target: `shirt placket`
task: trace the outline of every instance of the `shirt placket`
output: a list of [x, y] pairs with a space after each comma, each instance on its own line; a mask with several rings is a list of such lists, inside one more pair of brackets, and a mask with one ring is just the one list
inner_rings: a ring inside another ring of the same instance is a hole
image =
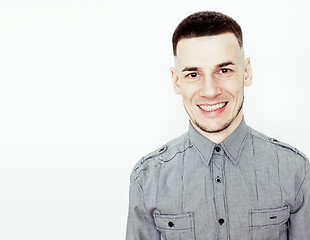
[[213, 180], [214, 198], [215, 212], [216, 210], [216, 216], [218, 224], [218, 230], [217, 239], [221, 240], [228, 239], [227, 234], [227, 214], [225, 204], [225, 170], [224, 172], [225, 166], [225, 158], [223, 150], [220, 146], [215, 146], [213, 152], [212, 161], [212, 176]]

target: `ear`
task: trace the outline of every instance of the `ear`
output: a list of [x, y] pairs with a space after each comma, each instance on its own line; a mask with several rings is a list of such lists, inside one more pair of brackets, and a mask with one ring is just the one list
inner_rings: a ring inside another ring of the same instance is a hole
[[176, 94], [180, 94], [181, 93], [179, 83], [179, 77], [176, 69], [172, 67], [169, 69], [171, 70], [172, 82], [174, 90]]
[[248, 58], [246, 58], [244, 62], [244, 86], [248, 86], [247, 87], [252, 85], [252, 81], [253, 75], [252, 68], [250, 63], [250, 59]]

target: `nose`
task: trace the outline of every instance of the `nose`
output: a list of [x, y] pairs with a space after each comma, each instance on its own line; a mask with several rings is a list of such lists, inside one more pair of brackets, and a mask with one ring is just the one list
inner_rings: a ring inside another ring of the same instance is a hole
[[210, 75], [204, 77], [203, 80], [204, 81], [201, 81], [200, 95], [203, 97], [212, 98], [220, 94], [221, 94], [222, 91], [219, 83], [219, 79], [216, 78], [210, 74]]

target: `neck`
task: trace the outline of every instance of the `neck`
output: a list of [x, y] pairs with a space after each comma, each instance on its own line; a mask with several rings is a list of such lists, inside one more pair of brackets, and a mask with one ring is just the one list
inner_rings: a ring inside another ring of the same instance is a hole
[[225, 140], [231, 133], [233, 133], [240, 124], [243, 118], [243, 114], [241, 110], [238, 115], [227, 128], [222, 131], [215, 133], [210, 133], [206, 132], [201, 129], [195, 124], [191, 121], [193, 127], [201, 134], [208, 139], [216, 144], [218, 144]]

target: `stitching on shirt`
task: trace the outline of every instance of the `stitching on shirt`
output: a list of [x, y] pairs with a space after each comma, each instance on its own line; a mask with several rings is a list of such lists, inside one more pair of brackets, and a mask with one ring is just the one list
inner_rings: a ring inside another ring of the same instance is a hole
[[252, 136], [258, 139], [268, 143], [273, 143], [267, 140], [269, 139], [267, 139], [263, 138], [259, 136], [252, 134], [251, 133]]
[[185, 154], [183, 154], [182, 163], [182, 211], [183, 213], [185, 208], [184, 205], [184, 201], [185, 203], [184, 198], [184, 171], [185, 165], [184, 167], [185, 157], [184, 159]]
[[[216, 203], [215, 194], [215, 187], [214, 183], [212, 178], [212, 182], [213, 196], [213, 203], [215, 211], [215, 222], [217, 218], [218, 220], [219, 215], [218, 217], [218, 211]], [[213, 175], [214, 177], [214, 171], [213, 164], [210, 164], [211, 175], [211, 179]], [[216, 225], [216, 235], [218, 238], [219, 234], [219, 227], [220, 226]]]
[[155, 202], [156, 200], [156, 205], [158, 205], [158, 201], [159, 203], [158, 199], [159, 185], [161, 173], [161, 164], [160, 164], [158, 172], [157, 182], [156, 195]]
[[[166, 152], [169, 147], [169, 149], [170, 151], [175, 148], [181, 145], [189, 145], [187, 148], [182, 151], [180, 151], [176, 152], [174, 156], [171, 158], [167, 160], [162, 160], [159, 162], [167, 162], [173, 159], [178, 153], [182, 153], [186, 151], [187, 149], [192, 147], [193, 145], [191, 144], [189, 139], [187, 138], [188, 139], [183, 139], [183, 141], [178, 143], [175, 145], [170, 146], [169, 143], [162, 146], [164, 147], [161, 148], [165, 148], [164, 151], [161, 152], [157, 150], [153, 152], [155, 154], [149, 153], [151, 154], [147, 155], [140, 160], [140, 164], [136, 167], [135, 167], [134, 171], [137, 171], [141, 166], [143, 164], [153, 158], [155, 158], [161, 155]], [[139, 174], [141, 171], [138, 173]]]
[[197, 146], [193, 144], [192, 147], [193, 145], [196, 150], [198, 154], [201, 158], [204, 164], [208, 167], [208, 166], [210, 162], [210, 160], [212, 156], [212, 154], [209, 155], [209, 159], [206, 159], [203, 154], [202, 154], [198, 148], [199, 147], [195, 147]]
[[[143, 192], [144, 192], [142, 186], [142, 185], [139, 181], [135, 179], [135, 181], [138, 185], [138, 187], [142, 200], [145, 212], [147, 212], [147, 208], [145, 202], [145, 200]], [[143, 214], [144, 222], [147, 222], [146, 216], [147, 215]]]
[[[167, 160], [160, 160], [159, 163], [168, 162], [172, 160], [177, 154], [182, 153], [183, 153], [193, 146], [192, 144], [188, 146], [184, 149], [184, 150], [176, 152], [174, 155], [174, 156]], [[152, 158], [154, 158], [162, 154], [163, 153], [158, 153], [160, 154], [153, 155], [141, 160], [140, 165], [135, 168], [135, 172], [136, 171], [141, 167], [141, 164], [145, 164], [144, 163]], [[147, 168], [145, 167], [139, 170], [141, 171], [137, 172], [136, 173], [136, 177], [133, 179], [137, 180], [140, 176], [140, 173], [143, 171], [147, 170]], [[141, 184], [141, 188], [143, 191], [143, 189]], [[185, 142], [182, 143], [185, 144], [186, 140]], [[161, 167], [161, 164], [160, 165]], [[159, 171], [160, 173], [160, 170]]]
[[304, 168], [305, 175], [301, 185], [298, 190], [295, 198], [295, 203], [300, 192], [302, 187], [304, 184], [306, 180], [306, 178], [309, 173], [310, 172], [306, 170], [310, 168]]
[[251, 210], [251, 213], [267, 213], [280, 212], [286, 210], [290, 209], [289, 208], [289, 206], [287, 205], [279, 208], [275, 208], [265, 209], [266, 208]]
[[222, 173], [223, 171], [224, 187], [224, 204], [226, 219], [226, 226], [228, 238], [230, 239], [230, 228], [229, 221], [228, 206], [226, 194], [227, 194], [226, 190], [227, 192], [226, 171], [226, 161], [223, 155], [223, 169]]
[[147, 161], [152, 158], [154, 158], [162, 154], [162, 152], [157, 153], [159, 154], [152, 155], [145, 158], [141, 160], [141, 164], [143, 164]]
[[[163, 230], [169, 230], [176, 231], [189, 230], [193, 231], [194, 225], [194, 214], [193, 212], [189, 212], [185, 214], [155, 214], [154, 217], [155, 221], [157, 224], [157, 228]], [[189, 224], [188, 226], [186, 221], [186, 223], [183, 222], [183, 223], [182, 227], [178, 227], [178, 229], [172, 229], [168, 227], [168, 224], [165, 224], [165, 226], [159, 226], [161, 225], [159, 219], [164, 220], [164, 222], [166, 222], [176, 220], [183, 220], [181, 219], [189, 220]], [[185, 224], [187, 225], [185, 227], [184, 223]]]
[[257, 164], [255, 154], [254, 141], [253, 137], [254, 137], [251, 133], [252, 139], [252, 141], [251, 145], [253, 149], [254, 163], [254, 168], [255, 180], [256, 194], [257, 202], [259, 202], [259, 196], [258, 189], [257, 174]]
[[222, 171], [223, 171], [224, 166], [221, 166], [218, 162], [214, 162], [215, 167], [219, 170]]
[[[140, 170], [136, 175], [135, 179], [136, 181], [139, 177], [141, 172], [147, 170], [147, 168], [144, 168]], [[142, 189], [142, 186], [141, 187]]]
[[278, 155], [278, 151], [279, 150], [275, 149], [276, 155], [278, 161], [277, 166], [278, 164], [278, 176], [279, 180], [278, 178], [280, 189], [281, 199], [281, 203], [283, 203], [283, 189], [281, 181], [280, 172], [280, 160]]
[[[300, 156], [305, 160], [306, 164], [309, 164], [309, 161], [307, 157], [296, 148], [292, 146], [288, 145], [284, 144], [286, 143], [276, 142], [270, 141], [269, 138], [263, 138], [259, 136], [252, 134], [251, 134], [252, 136], [257, 138], [263, 141], [273, 145], [273, 146], [277, 146], [290, 151]], [[306, 172], [303, 180], [302, 183], [297, 191], [295, 198], [295, 202], [296, 201], [304, 183], [308, 172]], [[281, 197], [283, 202], [283, 196], [282, 187], [280, 179], [279, 178]], [[278, 160], [279, 161], [280, 161], [278, 155], [278, 148], [275, 148]], [[278, 163], [278, 170], [279, 168], [279, 162]], [[252, 133], [253, 129], [251, 132]], [[280, 177], [280, 174], [279, 175]]]
[[204, 178], [204, 185], [205, 187], [204, 188], [205, 192], [204, 190], [205, 194], [205, 202], [207, 205], [209, 201], [208, 200], [208, 195], [209, 197], [207, 189], [208, 180], [206, 175]]
[[237, 160], [238, 160], [240, 156], [242, 151], [243, 151], [244, 146], [247, 139], [250, 134], [249, 133], [251, 132], [248, 131], [242, 142], [238, 152], [237, 155], [236, 161]]
[[286, 220], [281, 221], [283, 222], [269, 224], [254, 226], [250, 226], [250, 228], [255, 229], [260, 229], [262, 227], [271, 226], [276, 225], [280, 225], [288, 221]]
[[[290, 208], [287, 206], [286, 206], [279, 209], [272, 209], [254, 210], [250, 211], [250, 228], [255, 229], [267, 226], [278, 225], [282, 224], [286, 222], [288, 222], [287, 221], [289, 217], [289, 212]], [[261, 225], [254, 225], [253, 220], [253, 215], [257, 213], [272, 213], [274, 212], [278, 212], [280, 214], [281, 212], [285, 212], [286, 216], [284, 220], [280, 222], [274, 223], [265, 224]]]
[[183, 152], [188, 151], [186, 150], [190, 148], [194, 146], [193, 145], [189, 145], [189, 146], [184, 149], [184, 150], [176, 152], [174, 155], [174, 156], [167, 160], [162, 160], [162, 162], [168, 162], [172, 160], [174, 158], [175, 158], [176, 155], [180, 153], [185, 153]]
[[252, 128], [250, 132], [252, 136], [257, 138], [263, 141], [273, 145], [278, 146], [285, 149], [289, 150], [300, 156], [305, 160], [308, 162], [308, 158], [301, 152], [296, 148], [285, 143], [279, 141], [277, 142], [271, 141], [269, 137], [266, 136], [262, 137], [254, 133], [258, 131], [253, 130]]
[[[143, 157], [142, 160], [141, 159], [139, 166], [138, 166], [134, 169], [135, 173], [135, 175], [134, 180], [137, 181], [142, 191], [143, 191], [143, 184], [138, 181], [139, 177], [141, 180], [140, 176], [141, 172], [148, 170], [148, 167], [146, 167], [139, 169], [141, 166], [143, 164], [151, 159], [154, 159], [159, 156], [163, 154], [163, 152], [159, 152], [158, 154], [152, 155], [149, 156], [144, 159]], [[180, 153], [184, 153], [185, 151], [193, 146], [190, 142], [189, 139], [187, 139], [181, 143], [184, 145], [184, 144], [189, 145], [183, 151], [179, 151], [175, 153], [173, 157], [167, 160], [159, 160], [159, 172], [158, 174], [160, 175], [161, 164], [165, 162], [171, 161], [176, 155]], [[178, 144], [169, 149], [171, 150], [170, 151], [174, 148], [180, 145]], [[165, 148], [165, 152], [168, 148], [168, 145], [164, 145], [166, 149]], [[158, 179], [159, 181], [159, 178]], [[157, 199], [156, 200], [157, 202]]]

